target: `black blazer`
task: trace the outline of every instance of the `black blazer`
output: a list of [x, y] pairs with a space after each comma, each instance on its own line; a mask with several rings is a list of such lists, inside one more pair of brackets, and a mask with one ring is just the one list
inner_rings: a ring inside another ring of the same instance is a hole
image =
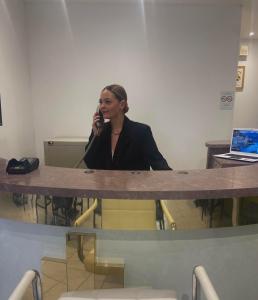
[[[149, 126], [136, 122], [132, 121], [125, 117], [123, 127], [118, 140], [113, 157], [111, 151], [111, 126], [110, 122], [105, 123], [101, 135], [96, 137], [84, 159], [88, 168], [93, 169], [118, 170], [150, 170], [150, 166], [154, 170], [171, 170], [166, 161], [161, 154], [158, 149]], [[91, 141], [93, 137], [93, 132], [88, 140]]]

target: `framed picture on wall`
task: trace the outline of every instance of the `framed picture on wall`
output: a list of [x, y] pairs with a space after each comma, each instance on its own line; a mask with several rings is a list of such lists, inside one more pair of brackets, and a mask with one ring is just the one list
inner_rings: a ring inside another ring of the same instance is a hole
[[236, 85], [236, 90], [238, 91], [242, 91], [244, 87], [245, 70], [245, 66], [238, 66], [237, 70]]
[[2, 116], [1, 103], [1, 94], [0, 96], [0, 126], [2, 126]]

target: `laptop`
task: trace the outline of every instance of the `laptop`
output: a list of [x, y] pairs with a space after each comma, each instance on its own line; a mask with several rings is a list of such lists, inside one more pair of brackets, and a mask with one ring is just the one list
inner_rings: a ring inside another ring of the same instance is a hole
[[258, 129], [238, 128], [234, 128], [232, 134], [230, 149], [229, 153], [214, 155], [215, 157], [235, 160], [253, 163], [258, 162]]

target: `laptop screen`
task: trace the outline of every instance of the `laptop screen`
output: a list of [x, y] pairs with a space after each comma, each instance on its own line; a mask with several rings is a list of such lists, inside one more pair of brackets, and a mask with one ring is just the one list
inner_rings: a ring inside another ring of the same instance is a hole
[[233, 132], [231, 146], [231, 152], [242, 153], [245, 155], [251, 155], [258, 156], [258, 129], [234, 129]]

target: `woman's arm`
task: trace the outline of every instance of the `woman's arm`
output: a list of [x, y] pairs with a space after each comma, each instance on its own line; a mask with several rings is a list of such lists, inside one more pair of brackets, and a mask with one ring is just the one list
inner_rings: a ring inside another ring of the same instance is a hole
[[165, 159], [159, 151], [155, 141], [152, 134], [151, 128], [147, 125], [146, 127], [142, 142], [143, 142], [144, 155], [153, 170], [172, 170]]

